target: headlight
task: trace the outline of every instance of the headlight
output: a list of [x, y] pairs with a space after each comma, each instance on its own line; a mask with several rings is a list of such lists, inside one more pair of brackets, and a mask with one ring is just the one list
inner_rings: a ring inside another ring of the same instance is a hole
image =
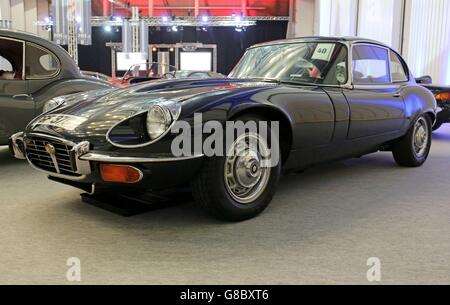
[[54, 109], [58, 107], [62, 104], [64, 103], [65, 99], [62, 97], [57, 97], [55, 98], [54, 98], [45, 103], [45, 104], [43, 108], [43, 113], [45, 113]]
[[148, 112], [146, 125], [147, 127], [147, 131], [151, 139], [154, 140], [162, 136], [170, 127], [172, 123], [173, 119], [169, 109], [162, 105], [153, 105]]

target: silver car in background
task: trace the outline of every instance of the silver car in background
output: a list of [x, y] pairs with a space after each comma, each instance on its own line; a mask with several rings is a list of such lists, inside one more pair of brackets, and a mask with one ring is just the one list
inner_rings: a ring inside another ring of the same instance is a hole
[[93, 90], [114, 88], [112, 84], [107, 82], [82, 75], [77, 65], [63, 48], [43, 38], [31, 34], [13, 30], [0, 29], [0, 145], [8, 144], [8, 138], [13, 134], [24, 129], [29, 121], [43, 112], [45, 103], [55, 97]]

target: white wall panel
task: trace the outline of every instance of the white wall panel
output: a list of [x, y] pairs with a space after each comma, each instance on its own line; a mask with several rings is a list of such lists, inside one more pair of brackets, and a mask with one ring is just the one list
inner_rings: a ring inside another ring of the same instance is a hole
[[0, 0], [0, 20], [11, 20], [11, 11], [10, 4], [9, 0]]
[[404, 51], [404, 56], [413, 72], [416, 76], [429, 75], [433, 77], [434, 82], [441, 83], [450, 84], [450, 0], [407, 0], [406, 11], [405, 38], [403, 47]]
[[38, 30], [36, 25], [37, 17], [37, 0], [27, 0], [25, 1], [24, 2], [24, 8], [25, 26], [24, 30], [31, 33], [37, 34]]
[[401, 42], [402, 18], [403, 14], [403, 0], [359, 0], [358, 32], [358, 36], [372, 39], [383, 42], [397, 50], [400, 50]]
[[315, 18], [315, 0], [290, 0], [290, 14], [291, 20], [288, 27], [287, 38], [299, 37], [310, 36], [314, 36]]
[[11, 6], [11, 11], [12, 27], [15, 29], [22, 30], [20, 31], [25, 31], [25, 11], [24, 0], [10, 0]]
[[8, 20], [12, 20], [12, 28], [33, 33], [45, 38], [49, 39], [49, 32], [36, 25], [36, 21], [42, 21], [49, 16], [49, 0], [0, 0], [0, 19]]
[[356, 36], [357, 5], [358, 1], [356, 0], [318, 0], [319, 2], [320, 14], [316, 15], [316, 18], [321, 18], [318, 22], [319, 30], [318, 34], [322, 36]]

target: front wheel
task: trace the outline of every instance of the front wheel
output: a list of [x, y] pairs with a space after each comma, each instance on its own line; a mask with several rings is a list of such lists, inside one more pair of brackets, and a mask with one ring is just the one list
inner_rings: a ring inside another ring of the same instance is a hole
[[[204, 162], [203, 167], [192, 183], [192, 190], [196, 203], [214, 217], [227, 221], [241, 221], [252, 218], [261, 213], [269, 204], [275, 192], [281, 172], [281, 160], [270, 166], [266, 156], [270, 155], [268, 141], [259, 132], [247, 133], [237, 135], [236, 140], [226, 150], [226, 155], [207, 158]], [[254, 117], [243, 117], [238, 120], [245, 122], [252, 121], [258, 123], [259, 119]], [[258, 143], [258, 145], [248, 145], [251, 143]], [[268, 135], [272, 134], [269, 127]]]
[[394, 144], [393, 153], [394, 158], [398, 165], [408, 167], [418, 167], [424, 164], [429, 154], [431, 146], [431, 133], [432, 127], [430, 118], [426, 115], [421, 115], [416, 120], [405, 137], [401, 139], [398, 143]]

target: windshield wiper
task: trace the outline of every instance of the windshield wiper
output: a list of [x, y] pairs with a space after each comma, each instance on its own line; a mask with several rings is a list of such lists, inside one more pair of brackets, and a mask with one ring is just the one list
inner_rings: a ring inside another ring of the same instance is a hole
[[254, 76], [250, 76], [246, 78], [251, 79], [259, 80], [264, 82], [279, 83], [280, 83], [280, 80], [279, 80], [275, 78], [260, 77]]
[[300, 85], [315, 86], [315, 87], [319, 86], [319, 84], [313, 83], [303, 82], [287, 80], [279, 80], [278, 83], [283, 84], [291, 84]]
[[275, 83], [280, 84], [290, 84], [299, 85], [316, 86], [316, 87], [320, 85], [314, 83], [302, 82], [291, 80], [282, 80], [274, 78], [261, 77], [255, 76], [249, 76], [248, 79], [252, 79], [259, 80], [265, 82]]

